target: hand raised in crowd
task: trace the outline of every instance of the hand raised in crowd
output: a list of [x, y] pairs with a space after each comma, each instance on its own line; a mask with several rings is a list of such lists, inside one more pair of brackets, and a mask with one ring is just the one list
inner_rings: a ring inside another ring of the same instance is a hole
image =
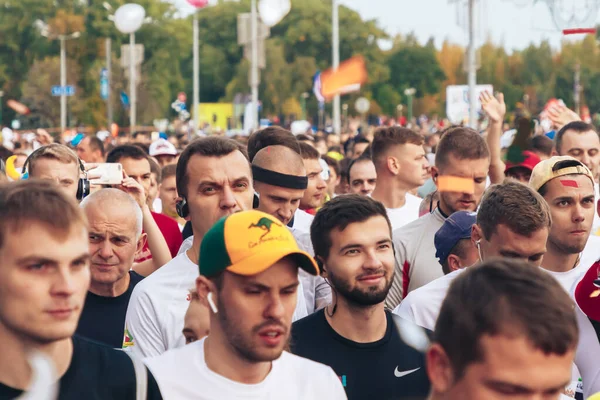
[[127, 174], [123, 171], [124, 178], [119, 188], [120, 189], [131, 195], [142, 209], [142, 211], [146, 205], [147, 208], [146, 201], [146, 196], [143, 187], [136, 180], [132, 178], [127, 176]]
[[54, 141], [53, 137], [44, 129], [40, 129], [42, 128], [36, 130], [36, 140], [42, 145], [47, 145], [53, 143]]
[[485, 91], [480, 94], [479, 99], [482, 105], [483, 110], [485, 111], [492, 123], [493, 122], [502, 122], [506, 113], [506, 105], [504, 101], [504, 97], [503, 93], [498, 93], [496, 98], [489, 91]]
[[560, 104], [556, 104], [550, 106], [547, 111], [549, 117], [553, 124], [556, 129], [560, 129], [567, 124], [574, 121], [582, 121], [579, 115], [564, 105]]

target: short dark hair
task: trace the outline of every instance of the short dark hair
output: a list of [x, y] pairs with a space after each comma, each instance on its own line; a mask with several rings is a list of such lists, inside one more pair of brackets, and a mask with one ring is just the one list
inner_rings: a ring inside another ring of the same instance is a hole
[[314, 159], [318, 160], [320, 157], [320, 153], [314, 147], [307, 143], [303, 142], [298, 142], [300, 149], [300, 154], [303, 160], [314, 160]]
[[347, 182], [349, 178], [348, 175], [349, 167], [353, 160], [349, 158], [345, 158], [340, 161], [340, 173], [339, 175], [341, 179], [341, 182]]
[[103, 143], [98, 137], [94, 136], [89, 136], [89, 145], [91, 150], [94, 151], [100, 151], [103, 157], [104, 157], [105, 153], [104, 145]]
[[108, 153], [106, 159], [108, 163], [118, 163], [122, 159], [126, 158], [130, 158], [136, 160], [141, 160], [145, 159], [148, 160], [148, 155], [139, 147], [135, 145], [121, 145], [114, 148]]
[[529, 150], [541, 153], [549, 157], [551, 156], [554, 145], [553, 141], [548, 137], [544, 135], [538, 135], [529, 139]]
[[327, 259], [332, 244], [331, 231], [337, 228], [343, 230], [350, 224], [359, 222], [363, 222], [372, 217], [378, 216], [382, 216], [387, 220], [390, 236], [392, 231], [390, 221], [388, 217], [387, 212], [383, 204], [369, 197], [356, 194], [349, 194], [336, 197], [325, 203], [318, 211], [311, 225], [310, 232], [311, 240], [316, 257]]
[[505, 225], [512, 231], [521, 235], [528, 236], [542, 229], [551, 227], [552, 219], [548, 204], [541, 195], [528, 186], [516, 181], [508, 179], [505, 182], [489, 187], [483, 197], [477, 215], [477, 224], [481, 229], [486, 241], [496, 232], [498, 225]]
[[335, 159], [329, 156], [325, 155], [324, 154], [321, 158], [325, 161], [331, 170], [333, 170], [338, 178], [340, 175], [340, 163]]
[[485, 141], [479, 133], [469, 127], [451, 127], [443, 132], [439, 143], [436, 150], [435, 164], [437, 168], [442, 168], [447, 165], [450, 153], [459, 160], [476, 160], [490, 158], [489, 150]]
[[511, 335], [525, 336], [529, 343], [546, 354], [554, 354], [563, 355], [577, 346], [578, 338], [578, 328], [572, 300], [555, 278], [538, 268], [533, 268], [523, 261], [506, 259], [493, 259], [478, 266], [469, 267], [453, 281], [442, 304], [432, 340], [441, 345], [447, 354], [454, 371], [455, 379], [461, 379], [468, 365], [483, 360], [484, 355], [481, 348], [481, 338], [485, 336]]
[[162, 175], [162, 171], [160, 166], [154, 158], [150, 157], [148, 158], [149, 160], [151, 169], [151, 173], [155, 174], [157, 182], [159, 185], [162, 181], [163, 177]]
[[368, 161], [372, 163], [373, 162], [371, 158], [368, 154], [366, 155], [364, 154], [362, 155], [356, 159], [354, 159], [348, 164], [347, 171], [345, 175], [346, 181], [349, 185], [350, 184], [350, 180], [351, 170], [354, 165], [361, 162], [365, 162]]
[[582, 121], [574, 121], [567, 124], [560, 129], [556, 134], [554, 138], [554, 144], [557, 152], [560, 154], [562, 153], [561, 150], [562, 142], [564, 134], [568, 131], [573, 131], [577, 133], [582, 133], [586, 132], [591, 131], [598, 133], [593, 125], [586, 123]]
[[455, 255], [460, 258], [465, 258], [469, 247], [473, 246], [470, 238], [459, 239], [458, 241], [448, 254], [448, 255], [442, 264], [441, 264], [444, 275], [450, 274], [450, 268], [448, 264], [448, 256], [451, 255]]
[[289, 131], [278, 126], [271, 126], [262, 129], [255, 132], [249, 137], [247, 145], [249, 160], [251, 162], [260, 150], [266, 147], [276, 145], [281, 145], [289, 148], [300, 154], [300, 150], [299, 143], [295, 136]]
[[299, 134], [295, 136], [298, 141], [309, 141], [314, 143], [315, 141], [314, 137], [310, 135], [306, 134]]
[[149, 155], [149, 145], [147, 144], [137, 142], [132, 144], [132, 145], [138, 147], [143, 150], [146, 155]]
[[423, 136], [408, 128], [393, 126], [395, 127], [385, 127], [379, 128], [375, 131], [371, 149], [372, 159], [377, 164], [383, 154], [392, 146], [408, 144], [422, 145], [424, 144], [424, 140]]
[[177, 166], [176, 164], [168, 164], [163, 167], [161, 171], [161, 181], [170, 177], [175, 176], [176, 176]]
[[79, 224], [84, 228], [88, 226], [82, 211], [76, 201], [64, 194], [58, 185], [51, 181], [35, 179], [28, 179], [0, 185], [0, 248], [2, 248], [7, 236], [27, 226], [33, 222], [37, 222], [46, 226], [56, 234], [66, 236], [75, 224]]
[[176, 167], [176, 184], [179, 195], [183, 196], [187, 196], [187, 185], [188, 183], [187, 168], [190, 158], [195, 155], [206, 157], [223, 157], [237, 151], [241, 152], [246, 159], [248, 159], [248, 155], [244, 146], [232, 139], [218, 136], [211, 136], [194, 140], [187, 146], [181, 154]]

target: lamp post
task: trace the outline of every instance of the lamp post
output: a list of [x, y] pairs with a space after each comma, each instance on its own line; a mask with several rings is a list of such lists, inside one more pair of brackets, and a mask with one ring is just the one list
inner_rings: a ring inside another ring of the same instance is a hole
[[129, 63], [130, 85], [130, 132], [133, 133], [136, 123], [137, 102], [135, 64], [135, 32], [141, 27], [145, 20], [145, 11], [143, 7], [137, 4], [129, 3], [118, 8], [114, 17], [114, 21], [117, 29], [122, 33], [129, 34], [130, 40], [130, 58]]
[[[339, 66], [339, 60], [340, 56], [339, 49], [339, 11], [338, 0], [332, 0], [332, 59], [333, 69], [336, 70]], [[334, 96], [333, 107], [333, 129], [335, 134], [339, 135], [341, 132], [340, 103], [340, 95], [338, 94]]]
[[416, 93], [416, 89], [414, 88], [409, 88], [404, 91], [404, 93], [407, 97], [407, 125], [411, 123], [413, 116], [413, 97]]
[[52, 34], [48, 25], [44, 21], [38, 20], [34, 23], [42, 36], [52, 40], [59, 40], [60, 44], [60, 84], [61, 88], [60, 101], [60, 109], [61, 135], [66, 131], [67, 119], [67, 110], [66, 87], [67, 74], [66, 65], [66, 53], [65, 42], [68, 40], [75, 39], [80, 37], [80, 32], [74, 32], [70, 34]]
[[194, 129], [193, 133], [196, 134], [199, 126], [199, 87], [200, 83], [199, 68], [199, 36], [198, 13], [198, 9], [205, 8], [208, 4], [208, 0], [187, 0], [189, 4], [196, 8], [193, 15], [193, 88], [193, 117]]
[[306, 100], [309, 96], [309, 93], [305, 92], [304, 91], [301, 95], [301, 106], [302, 114], [301, 116], [302, 120], [306, 120]]
[[3, 104], [2, 100], [4, 95], [4, 91], [0, 90], [0, 128], [2, 125], [2, 118]]

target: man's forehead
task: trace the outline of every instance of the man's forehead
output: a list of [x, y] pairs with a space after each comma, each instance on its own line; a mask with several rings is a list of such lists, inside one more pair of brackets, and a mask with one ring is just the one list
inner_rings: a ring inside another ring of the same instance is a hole
[[547, 195], [554, 197], [563, 196], [567, 194], [571, 194], [578, 192], [577, 194], [585, 197], [590, 196], [595, 196], [594, 185], [589, 177], [584, 175], [568, 175], [561, 177], [555, 178], [548, 182], [548, 188]]
[[[583, 132], [579, 132], [572, 130], [567, 130], [564, 134], [562, 138], [562, 142], [570, 147], [589, 148], [596, 148], [600, 147], [600, 138], [598, 134], [594, 131], [590, 130]], [[567, 151], [570, 149], [566, 149]]]

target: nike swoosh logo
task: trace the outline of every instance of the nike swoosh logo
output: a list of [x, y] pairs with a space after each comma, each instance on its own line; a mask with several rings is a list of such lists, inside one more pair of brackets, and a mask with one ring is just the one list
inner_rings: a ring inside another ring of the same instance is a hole
[[412, 370], [404, 371], [399, 371], [398, 368], [397, 366], [394, 372], [395, 377], [399, 377], [398, 378], [408, 375], [417, 371], [421, 368], [420, 367]]

